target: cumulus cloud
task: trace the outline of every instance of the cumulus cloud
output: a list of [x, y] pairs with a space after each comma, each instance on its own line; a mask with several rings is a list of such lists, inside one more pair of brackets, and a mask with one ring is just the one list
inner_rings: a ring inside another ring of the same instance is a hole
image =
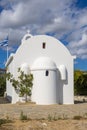
[[54, 35], [55, 37], [61, 39], [65, 34], [66, 36], [64, 40], [68, 42], [69, 44], [66, 46], [70, 49], [71, 53], [76, 55], [81, 58], [87, 58], [87, 50], [84, 48], [87, 47], [86, 40], [87, 42], [87, 32], [86, 34], [87, 29], [86, 24], [87, 26], [87, 8], [82, 9], [78, 9], [75, 4], [75, 2], [78, 0], [61, 0], [63, 1], [57, 0], [25, 0], [27, 1], [21, 0], [1, 0], [0, 2], [0, 6], [3, 8], [0, 13], [0, 38], [3, 38], [9, 31], [10, 41], [10, 46], [12, 45], [16, 45], [21, 40], [22, 36], [26, 33], [27, 29], [30, 29], [32, 34], [39, 34], [54, 33]]
[[30, 1], [32, 0], [28, 0], [24, 3], [25, 2], [21, 1], [20, 2], [16, 4], [12, 4], [12, 5], [11, 9], [5, 10], [2, 11], [0, 16], [1, 22], [0, 20], [0, 25], [3, 27], [14, 27], [23, 26], [27, 24], [39, 24], [41, 25], [51, 23], [55, 17], [57, 17], [58, 15], [62, 16], [61, 15], [62, 10], [66, 9], [67, 4], [69, 1], [70, 0], [66, 0], [66, 3], [65, 0], [64, 1], [65, 5], [61, 4], [63, 3], [58, 1], [60, 0], [49, 1], [51, 0], [45, 1], [47, 0], [39, 0], [33, 1], [35, 0]]
[[82, 59], [87, 59], [87, 35], [85, 32], [84, 34], [83, 32], [82, 37], [81, 39], [77, 41], [73, 41], [68, 44], [67, 46], [73, 55], [77, 55], [76, 56]]

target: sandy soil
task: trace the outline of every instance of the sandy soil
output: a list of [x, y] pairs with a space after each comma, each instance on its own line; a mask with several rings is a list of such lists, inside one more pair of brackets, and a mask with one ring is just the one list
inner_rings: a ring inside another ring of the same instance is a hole
[[[31, 104], [11, 104], [7, 103], [7, 104], [1, 102], [0, 107], [0, 119], [3, 118], [5, 119], [6, 118], [10, 119], [14, 122], [10, 123], [4, 124], [0, 126], [0, 130], [87, 130], [87, 102], [79, 101], [78, 103], [71, 105], [47, 105], [47, 106]], [[31, 118], [31, 120], [23, 121], [19, 120], [20, 114], [22, 110], [24, 114], [28, 116], [28, 118]], [[76, 116], [78, 116], [85, 117], [79, 120], [72, 119]], [[57, 119], [55, 122], [54, 117], [58, 118]], [[50, 120], [49, 115], [51, 116], [52, 120]], [[1, 100], [2, 102], [2, 99]]]
[[14, 121], [14, 123], [12, 123], [6, 124], [1, 126], [3, 127], [0, 127], [0, 130], [87, 130], [87, 120], [72, 120], [68, 119], [70, 120], [59, 120], [55, 121], [41, 120], [37, 120], [27, 121], [23, 122], [19, 120]]

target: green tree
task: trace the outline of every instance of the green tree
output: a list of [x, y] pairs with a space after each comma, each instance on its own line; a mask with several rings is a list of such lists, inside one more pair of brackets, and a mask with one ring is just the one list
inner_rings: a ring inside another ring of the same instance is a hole
[[83, 72], [79, 70], [75, 70], [74, 73], [74, 91], [75, 95], [78, 95], [78, 90], [77, 90], [79, 85], [78, 81], [79, 83], [79, 78], [83, 73]]
[[87, 95], [87, 72], [79, 71], [75, 71], [74, 76], [75, 74], [74, 79], [74, 86], [75, 94], [78, 95]]
[[6, 78], [5, 74], [0, 74], [0, 96], [3, 96], [5, 91], [6, 91]]
[[11, 73], [7, 73], [7, 80], [9, 80], [12, 84], [12, 85], [15, 89], [16, 90], [20, 91], [19, 92], [19, 96], [22, 96], [20, 97], [25, 96], [25, 100], [27, 103], [27, 96], [31, 96], [31, 90], [33, 85], [32, 80], [33, 82], [33, 75], [31, 74], [26, 74], [22, 71], [21, 71], [20, 67], [18, 70], [18, 74], [19, 72], [20, 74], [16, 80]]
[[85, 74], [83, 73], [78, 79], [76, 83], [77, 89], [77, 93], [80, 95], [87, 95], [87, 74]]

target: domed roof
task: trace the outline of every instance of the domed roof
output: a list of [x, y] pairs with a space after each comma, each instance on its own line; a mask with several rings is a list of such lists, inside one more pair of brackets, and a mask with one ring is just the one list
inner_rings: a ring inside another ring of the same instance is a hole
[[41, 57], [37, 59], [36, 59], [31, 68], [31, 70], [41, 70], [48, 69], [55, 70], [57, 68], [55, 62], [54, 64], [54, 60], [53, 62], [49, 57]]

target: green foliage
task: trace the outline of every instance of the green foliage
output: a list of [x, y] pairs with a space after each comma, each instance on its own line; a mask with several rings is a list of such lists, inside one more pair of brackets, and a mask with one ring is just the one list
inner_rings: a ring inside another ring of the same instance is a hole
[[87, 113], [84, 113], [83, 118], [86, 119], [87, 119]]
[[78, 115], [77, 115], [72, 118], [75, 120], [79, 120], [83, 118], [82, 116]]
[[3, 96], [5, 91], [6, 91], [6, 78], [5, 74], [0, 74], [0, 96]]
[[18, 79], [15, 79], [11, 73], [7, 73], [7, 80], [9, 80], [12, 84], [12, 86], [16, 89], [14, 90], [19, 90], [19, 96], [24, 96], [25, 94], [26, 98], [26, 102], [27, 100], [27, 96], [31, 96], [31, 89], [33, 85], [32, 80], [33, 82], [33, 75], [31, 74], [26, 74], [22, 71], [21, 70], [19, 67], [18, 72], [19, 73], [21, 74], [18, 76]]
[[2, 124], [11, 123], [12, 123], [12, 121], [7, 119], [0, 119], [0, 127]]
[[20, 120], [28, 120], [27, 114], [26, 116], [23, 112], [24, 111], [21, 111], [20, 116]]
[[79, 71], [75, 71], [74, 76], [74, 89], [75, 95], [87, 95], [87, 73], [85, 72]]
[[53, 117], [49, 114], [48, 115], [48, 121], [52, 121]]
[[78, 93], [78, 89], [77, 91], [78, 85], [77, 79], [78, 80], [80, 79], [78, 78], [82, 75], [82, 71], [78, 70], [74, 71], [74, 92], [76, 96]]
[[48, 119], [47, 117], [48, 121], [52, 121], [63, 120], [67, 120], [68, 118], [68, 116], [64, 114], [60, 116], [56, 116], [58, 115], [55, 113], [52, 115], [48, 114]]

